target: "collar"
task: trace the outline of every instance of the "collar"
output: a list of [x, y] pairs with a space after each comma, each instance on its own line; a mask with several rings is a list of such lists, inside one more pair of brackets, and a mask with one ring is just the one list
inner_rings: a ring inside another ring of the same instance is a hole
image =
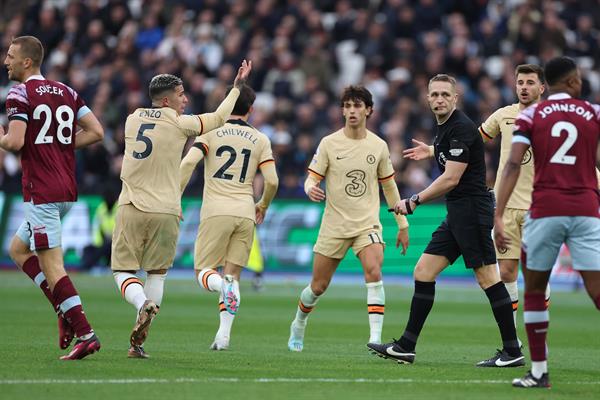
[[38, 74], [37, 74], [29, 77], [25, 82], [29, 81], [30, 80], [45, 80], [45, 79], [42, 75]]
[[252, 126], [248, 123], [245, 121], [241, 119], [230, 119], [226, 121], [226, 123], [230, 123], [232, 124], [244, 126], [252, 128]]
[[556, 93], [551, 95], [546, 99], [548, 100], [561, 100], [570, 99], [571, 97], [570, 95], [564, 92], [559, 92], [561, 93]]

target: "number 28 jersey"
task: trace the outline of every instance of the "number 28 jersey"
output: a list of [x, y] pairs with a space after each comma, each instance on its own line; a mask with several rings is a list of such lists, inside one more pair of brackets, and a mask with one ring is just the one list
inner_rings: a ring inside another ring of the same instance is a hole
[[380, 209], [379, 182], [394, 178], [394, 172], [387, 143], [372, 132], [367, 130], [367, 136], [362, 139], [350, 139], [341, 129], [322, 139], [308, 169], [309, 173], [317, 175], [319, 179], [325, 179], [326, 187], [326, 205], [321, 224], [319, 235], [334, 238], [351, 238], [372, 229], [381, 229], [379, 217]]
[[74, 90], [62, 83], [45, 79], [40, 75], [34, 75], [25, 82], [11, 88], [6, 98], [6, 108], [9, 121], [20, 120], [27, 124], [21, 156], [23, 174], [22, 179], [23, 197], [25, 202], [33, 201], [34, 205], [56, 202], [72, 202], [77, 200], [77, 190], [75, 174], [75, 133], [77, 129], [77, 120], [90, 112], [82, 99]]
[[202, 121], [199, 115], [179, 115], [174, 109], [167, 107], [160, 108], [139, 108], [127, 117], [125, 128], [125, 150], [121, 172], [122, 190], [118, 201], [119, 205], [131, 203], [140, 210], [146, 212], [179, 215], [181, 208], [180, 204], [181, 198], [179, 168], [184, 147], [188, 137], [199, 135], [202, 131]]
[[270, 142], [268, 137], [249, 124], [240, 119], [229, 119], [226, 124], [197, 138], [194, 146], [198, 148], [205, 154], [203, 201], [200, 216], [201, 220], [214, 216], [224, 215], [240, 217], [255, 220], [255, 207], [253, 187], [253, 181], [258, 168], [262, 165], [274, 161]]
[[535, 173], [531, 209], [531, 218], [537, 218], [555, 216], [587, 216], [600, 217], [599, 211], [600, 203], [596, 173], [596, 151], [600, 133], [600, 106], [591, 104], [585, 101], [572, 98], [564, 92], [549, 96], [547, 100], [531, 106], [520, 113], [515, 122], [515, 129], [513, 143], [518, 142], [530, 144], [533, 152]]

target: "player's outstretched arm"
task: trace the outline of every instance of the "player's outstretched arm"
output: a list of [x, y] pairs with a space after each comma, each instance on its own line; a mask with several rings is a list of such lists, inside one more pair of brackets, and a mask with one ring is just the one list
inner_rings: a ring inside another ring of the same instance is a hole
[[240, 93], [239, 88], [245, 83], [252, 68], [252, 63], [244, 60], [241, 65], [234, 81], [234, 86], [215, 112], [200, 114], [199, 117], [202, 122], [202, 130], [200, 134], [205, 133], [218, 128], [224, 125], [233, 110]]
[[[444, 173], [437, 178], [425, 189], [418, 194], [419, 198], [419, 204], [427, 202], [439, 197], [447, 193], [457, 186], [468, 164], [461, 162], [448, 160], [446, 163], [446, 167]], [[412, 214], [418, 205], [409, 199], [405, 199], [395, 204], [394, 211], [403, 215]]]
[[403, 151], [403, 157], [408, 159], [415, 160], [421, 160], [433, 157], [434, 155], [434, 151], [433, 146], [427, 145], [426, 143], [419, 141], [415, 139], [412, 139], [412, 143], [416, 146]]
[[256, 223], [260, 224], [263, 222], [267, 209], [271, 203], [275, 196], [277, 191], [279, 182], [274, 161], [261, 164], [260, 170], [264, 178], [264, 185], [263, 194], [261, 198], [255, 206], [256, 216]]
[[188, 184], [194, 170], [196, 166], [203, 158], [204, 154], [198, 147], [192, 146], [186, 155], [182, 160], [180, 167], [180, 187], [181, 193], [183, 193]]
[[89, 112], [78, 120], [78, 123], [81, 128], [75, 135], [75, 148], [78, 149], [97, 142], [103, 140], [104, 136], [104, 130], [102, 126], [96, 117], [92, 112]]
[[4, 133], [4, 129], [0, 124], [0, 148], [6, 151], [14, 152], [18, 152], [24, 145], [25, 134], [27, 126], [25, 121], [15, 119], [9, 122], [8, 131], [5, 135]]
[[[405, 255], [409, 245], [409, 237], [408, 230], [409, 224], [406, 217], [400, 214], [394, 214], [398, 227], [398, 231], [396, 247], [402, 246], [402, 254]], [[383, 193], [387, 203], [388, 207], [392, 208], [401, 200], [398, 188], [392, 176], [381, 182]]]
[[309, 171], [307, 178], [304, 184], [304, 188], [305, 192], [311, 201], [316, 202], [320, 202], [325, 199], [325, 193], [319, 186], [321, 178], [315, 174]]

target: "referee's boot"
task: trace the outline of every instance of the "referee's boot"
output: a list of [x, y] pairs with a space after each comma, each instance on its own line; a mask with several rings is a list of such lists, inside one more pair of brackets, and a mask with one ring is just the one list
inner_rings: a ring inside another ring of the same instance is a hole
[[382, 344], [372, 343], [368, 343], [367, 346], [371, 353], [385, 359], [391, 359], [396, 361], [400, 364], [410, 364], [414, 363], [415, 357], [415, 351], [407, 351], [402, 348], [398, 342], [394, 338], [394, 342]]
[[505, 350], [500, 350], [498, 349], [495, 355], [491, 358], [481, 361], [476, 364], [477, 367], [495, 367], [499, 368], [518, 367], [525, 366], [525, 361], [524, 356], [521, 352], [518, 356], [512, 356], [508, 354]]

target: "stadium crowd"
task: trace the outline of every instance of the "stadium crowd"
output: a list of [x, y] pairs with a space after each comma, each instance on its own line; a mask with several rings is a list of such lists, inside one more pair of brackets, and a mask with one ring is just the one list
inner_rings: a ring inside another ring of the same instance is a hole
[[[1, 49], [4, 56], [13, 37], [26, 34], [38, 36], [46, 47], [45, 77], [65, 82], [79, 92], [105, 127], [105, 141], [77, 152], [80, 193], [101, 193], [106, 185], [117, 184], [124, 146], [124, 125], [126, 116], [137, 107], [150, 105], [146, 89], [152, 76], [161, 72], [182, 76], [190, 102], [187, 111], [197, 113], [217, 108], [243, 57], [254, 61], [250, 84], [259, 93], [250, 122], [271, 138], [281, 180], [278, 197], [304, 197], [303, 182], [307, 165], [321, 137], [343, 125], [337, 99], [345, 85], [363, 83], [373, 94], [376, 106], [367, 126], [388, 141], [402, 197], [424, 189], [438, 173], [433, 161], [403, 162], [401, 154], [414, 138], [431, 143], [434, 121], [425, 98], [428, 79], [440, 71], [458, 77], [462, 110], [478, 124], [500, 107], [514, 102], [514, 66], [523, 63], [542, 63], [560, 54], [576, 57], [584, 77], [583, 97], [600, 103], [600, 76], [596, 71], [600, 63], [600, 12], [599, 1], [585, 0], [548, 1], [386, 0], [228, 0], [92, 0], [80, 1], [58, 0], [6, 0], [0, 15]], [[0, 152], [0, 190], [17, 194], [20, 190], [20, 163], [15, 155]], [[487, 144], [488, 181], [494, 181], [499, 141]], [[12, 83], [3, 72], [0, 77], [0, 123], [6, 126], [4, 101]], [[195, 173], [186, 194], [200, 194], [202, 173]]]

